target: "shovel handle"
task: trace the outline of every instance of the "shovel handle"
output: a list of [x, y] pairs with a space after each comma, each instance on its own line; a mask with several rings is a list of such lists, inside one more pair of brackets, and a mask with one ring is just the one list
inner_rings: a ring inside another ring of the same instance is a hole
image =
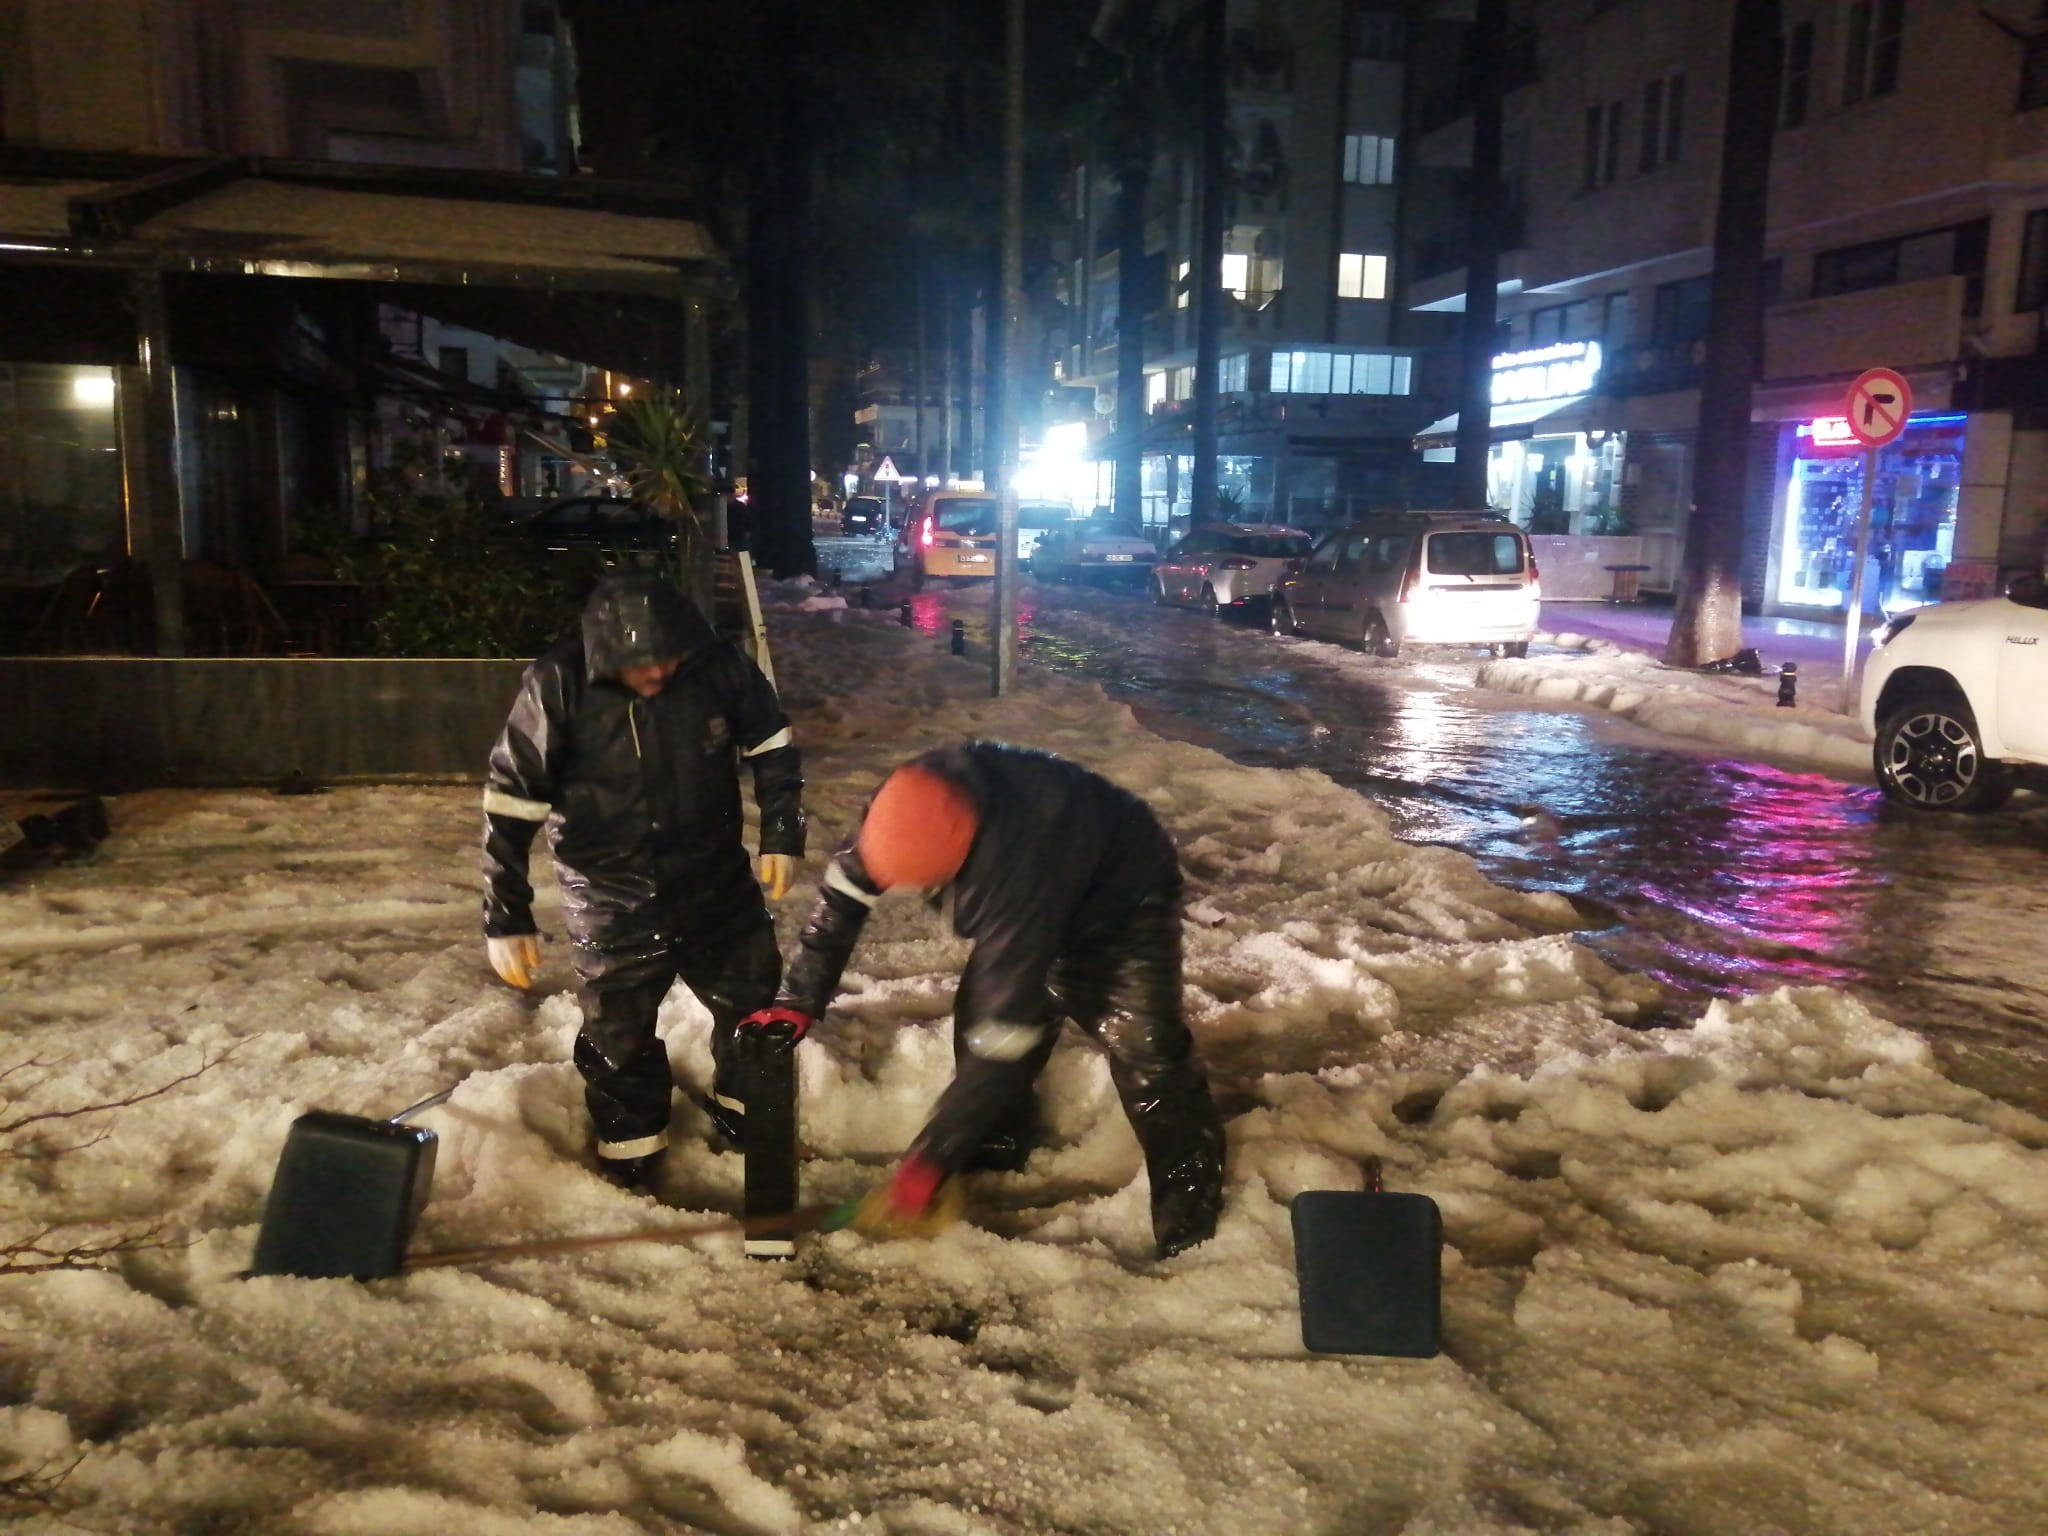
[[820, 1229], [840, 1207], [814, 1206], [787, 1213], [757, 1217], [723, 1217], [683, 1226], [639, 1229], [627, 1232], [524, 1242], [420, 1254], [406, 1259], [404, 1271], [513, 1259], [556, 1255], [634, 1243], [688, 1243], [702, 1238], [734, 1233], [744, 1236], [782, 1236]]

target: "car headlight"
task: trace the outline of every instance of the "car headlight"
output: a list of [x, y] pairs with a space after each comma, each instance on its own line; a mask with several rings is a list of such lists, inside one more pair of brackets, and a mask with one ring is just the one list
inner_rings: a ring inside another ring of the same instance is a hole
[[1881, 649], [1901, 634], [1915, 622], [1917, 614], [1907, 613], [1888, 620], [1875, 633], [1872, 644], [1874, 650]]

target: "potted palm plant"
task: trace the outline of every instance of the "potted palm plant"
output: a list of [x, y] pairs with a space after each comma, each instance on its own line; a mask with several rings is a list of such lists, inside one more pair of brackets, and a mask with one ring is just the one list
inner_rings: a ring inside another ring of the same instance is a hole
[[611, 421], [607, 446], [616, 460], [634, 498], [677, 525], [677, 582], [708, 616], [714, 609], [713, 542], [696, 502], [710, 487], [705, 473], [709, 447], [706, 426], [678, 389], [653, 389], [619, 405]]

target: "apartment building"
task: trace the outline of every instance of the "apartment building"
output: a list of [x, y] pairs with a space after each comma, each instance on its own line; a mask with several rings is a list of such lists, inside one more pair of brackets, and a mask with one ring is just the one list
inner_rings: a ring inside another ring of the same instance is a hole
[[0, 140], [55, 148], [237, 154], [345, 162], [567, 173], [575, 166], [574, 65], [569, 33], [556, 0], [267, 0], [10, 0], [0, 4]]
[[[1401, 307], [1400, 232], [1406, 213], [1409, 5], [1352, 0], [1232, 0], [1227, 9], [1232, 192], [1224, 245], [1218, 478], [1228, 516], [1319, 525], [1368, 508], [1429, 499], [1411, 437], [1444, 406], [1433, 393], [1432, 351], [1454, 336], [1457, 322]], [[1140, 315], [1120, 315], [1117, 177], [1100, 158], [1077, 167], [1069, 193], [1075, 233], [1064, 295], [1071, 320], [1059, 378], [1097, 391], [1096, 451], [1132, 409], [1146, 417], [1143, 504], [1148, 526], [1169, 531], [1185, 526], [1190, 496], [1189, 425], [1196, 356], [1193, 268], [1197, 237], [1197, 145], [1164, 142], [1150, 176], [1144, 259], [1150, 306]], [[1118, 336], [1127, 324], [1144, 333], [1145, 399], [1117, 400]], [[1109, 463], [1095, 500], [1110, 501]]]
[[[1752, 607], [1785, 616], [1840, 616], [1846, 608], [1865, 461], [1844, 420], [1849, 383], [1866, 367], [1894, 367], [1911, 382], [1915, 405], [1906, 432], [1878, 456], [1866, 590], [1872, 610], [1991, 592], [2006, 569], [2040, 565], [2048, 478], [2048, 376], [2040, 342], [2048, 292], [2048, 21], [2030, 0], [1785, 0], [1770, 200], [1764, 364], [1754, 397], [1745, 586]], [[1514, 213], [1500, 270], [1501, 353], [1497, 358], [1490, 479], [1493, 502], [1538, 532], [1642, 535], [1651, 591], [1673, 588], [1689, 518], [1733, 0], [1517, 0], [1502, 153]], [[1443, 108], [1426, 121], [1418, 157], [1442, 174], [1470, 164], [1472, 122], [1455, 45], [1472, 7], [1429, 6], [1423, 68]], [[1464, 272], [1416, 271], [1403, 299], [1421, 312], [1463, 309]], [[1439, 457], [1449, 452], [1444, 421], [1419, 440]]]

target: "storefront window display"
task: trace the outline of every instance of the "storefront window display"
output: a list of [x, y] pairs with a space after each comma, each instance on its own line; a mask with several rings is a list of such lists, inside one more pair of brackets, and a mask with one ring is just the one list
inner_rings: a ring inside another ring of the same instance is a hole
[[1576, 433], [1495, 444], [1489, 456], [1489, 503], [1535, 534], [1608, 535], [1630, 532], [1621, 499], [1623, 440], [1621, 435]]
[[0, 363], [0, 581], [25, 585], [54, 582], [78, 565], [119, 552], [125, 537], [116, 421], [116, 386], [111, 368]]
[[[1897, 441], [1878, 451], [1864, 587], [1866, 612], [1890, 612], [1941, 599], [1942, 577], [1950, 560], [1968, 418], [1958, 415], [1914, 415]], [[1791, 606], [1843, 610], [1851, 583], [1867, 453], [1838, 418], [1822, 418], [1793, 428], [1793, 457], [1780, 534], [1776, 601]]]

